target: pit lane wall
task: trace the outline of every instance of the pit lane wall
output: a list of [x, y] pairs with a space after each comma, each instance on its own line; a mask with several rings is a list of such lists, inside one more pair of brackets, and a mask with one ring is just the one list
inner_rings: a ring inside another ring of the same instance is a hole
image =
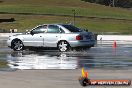
[[132, 41], [132, 35], [98, 35], [97, 38], [98, 42], [99, 40], [106, 41], [113, 41], [111, 40], [115, 41], [113, 40], [118, 41]]
[[[120, 46], [124, 46], [124, 47], [128, 46], [132, 46], [132, 35], [97, 35], [95, 39], [97, 40], [96, 45], [97, 46], [107, 46], [105, 47], [109, 46], [113, 46], [114, 41], [116, 41], [117, 45]], [[1, 43], [4, 45], [8, 37], [12, 35], [19, 34], [23, 34], [21, 33], [0, 33], [0, 41], [4, 41]]]
[[5, 37], [5, 38], [10, 36], [18, 34], [23, 34], [21, 33], [0, 33], [0, 37]]
[[97, 46], [113, 46], [114, 42], [116, 42], [117, 46], [126, 47], [132, 46], [132, 35], [98, 35], [97, 38]]

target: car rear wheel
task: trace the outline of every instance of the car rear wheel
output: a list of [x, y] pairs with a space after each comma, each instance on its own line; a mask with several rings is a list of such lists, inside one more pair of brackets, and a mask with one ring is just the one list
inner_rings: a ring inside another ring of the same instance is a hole
[[12, 49], [15, 51], [20, 51], [24, 49], [24, 45], [23, 45], [22, 41], [18, 40], [14, 40], [12, 43]]
[[64, 52], [68, 51], [69, 49], [70, 51], [70, 46], [68, 42], [64, 41], [60, 41], [58, 44], [58, 47], [59, 51]]

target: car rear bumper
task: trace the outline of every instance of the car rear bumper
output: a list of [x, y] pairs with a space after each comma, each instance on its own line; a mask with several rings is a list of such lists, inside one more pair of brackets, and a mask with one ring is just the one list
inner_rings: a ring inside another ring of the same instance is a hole
[[95, 45], [96, 43], [96, 41], [95, 40], [91, 40], [89, 41], [70, 41], [69, 43], [71, 47], [91, 47]]

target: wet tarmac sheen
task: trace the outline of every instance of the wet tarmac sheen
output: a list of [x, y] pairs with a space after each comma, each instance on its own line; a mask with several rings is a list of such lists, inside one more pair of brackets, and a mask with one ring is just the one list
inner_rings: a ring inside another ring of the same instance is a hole
[[62, 53], [57, 51], [58, 50], [45, 50], [37, 52], [33, 51], [29, 51], [17, 52], [12, 51], [9, 53], [4, 56], [6, 56], [5, 58], [7, 61], [10, 68], [17, 69], [75, 69], [83, 67], [88, 68], [86, 69], [92, 68], [109, 69], [128, 69], [132, 67], [132, 47], [119, 47], [115, 49], [114, 49], [111, 47], [102, 47], [98, 46], [100, 47], [94, 47], [88, 50], [84, 51], [74, 51], [66, 52]]

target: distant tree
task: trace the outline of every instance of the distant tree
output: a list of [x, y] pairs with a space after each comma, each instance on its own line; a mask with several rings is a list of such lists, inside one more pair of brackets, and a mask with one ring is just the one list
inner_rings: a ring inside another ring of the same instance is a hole
[[131, 8], [132, 8], [132, 0], [117, 0], [116, 3], [117, 8], [118, 7]]
[[100, 4], [108, 6], [119, 7], [128, 8], [132, 8], [132, 0], [83, 0], [81, 1], [86, 1], [87, 2]]

